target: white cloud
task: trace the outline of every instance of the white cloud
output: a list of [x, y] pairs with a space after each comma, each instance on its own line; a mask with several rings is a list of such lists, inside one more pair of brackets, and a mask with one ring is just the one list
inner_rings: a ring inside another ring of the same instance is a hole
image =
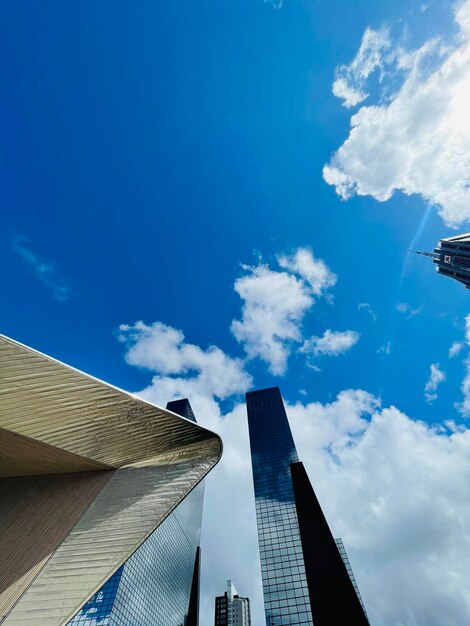
[[309, 340], [305, 341], [300, 351], [307, 354], [317, 357], [322, 355], [337, 356], [346, 352], [352, 348], [358, 341], [360, 337], [359, 333], [353, 330], [341, 331], [332, 331], [328, 328], [321, 337], [312, 336]]
[[366, 302], [365, 302], [358, 304], [358, 311], [363, 310], [367, 311], [371, 316], [375, 323], [376, 320], [377, 322], [378, 317], [377, 313], [373, 310], [370, 304]]
[[380, 410], [378, 400], [365, 391], [343, 391], [333, 403], [325, 405], [317, 403], [287, 407], [299, 455], [304, 462], [334, 535], [343, 539], [373, 626], [459, 626], [467, 622], [470, 614], [470, 510], [466, 503], [470, 476], [470, 431], [462, 429], [449, 433], [411, 419], [393, 407]]
[[178, 397], [192, 397], [196, 395], [214, 396], [222, 399], [238, 393], [243, 393], [252, 385], [252, 378], [244, 369], [244, 363], [239, 359], [229, 357], [218, 347], [212, 345], [206, 351], [195, 345], [185, 342], [184, 334], [179, 330], [159, 322], [148, 325], [140, 321], [132, 325], [122, 324], [119, 328], [118, 339], [126, 345], [126, 360], [129, 364], [150, 370], [156, 373], [152, 380], [151, 387], [145, 393], [163, 403]]
[[58, 272], [55, 261], [46, 260], [30, 250], [26, 245], [29, 240], [23, 236], [18, 236], [12, 240], [11, 245], [12, 250], [18, 254], [33, 270], [37, 278], [50, 289], [54, 298], [59, 301], [67, 301], [71, 296], [71, 290], [66, 279]]
[[368, 27], [363, 35], [359, 50], [352, 62], [348, 65], [339, 66], [336, 70], [335, 75], [335, 79], [332, 89], [335, 96], [339, 98], [343, 99], [343, 105], [347, 107], [351, 107], [356, 105], [363, 101], [369, 95], [365, 90], [367, 78], [377, 69], [381, 69], [384, 64], [384, 53], [391, 47], [391, 43], [388, 31], [384, 29], [376, 31]]
[[465, 318], [465, 339], [468, 345], [470, 345], [470, 314], [468, 314]]
[[463, 394], [463, 398], [462, 402], [454, 404], [456, 409], [460, 412], [463, 417], [470, 417], [470, 357], [467, 357], [464, 363], [465, 363], [466, 373], [461, 385], [461, 390]]
[[305, 248], [300, 248], [292, 255], [282, 255], [278, 256], [278, 262], [281, 268], [287, 269], [288, 271], [300, 275], [310, 286], [312, 291], [315, 296], [323, 296], [326, 290], [335, 285], [337, 281], [337, 277], [330, 269], [322, 259], [315, 258], [310, 250]]
[[430, 374], [424, 388], [424, 392], [425, 398], [427, 403], [430, 404], [436, 400], [438, 396], [436, 392], [439, 385], [446, 380], [446, 376], [444, 372], [440, 369], [439, 364], [435, 363], [430, 365]]
[[453, 358], [458, 355], [463, 347], [463, 343], [458, 341], [454, 341], [449, 349], [448, 354], [448, 358]]
[[408, 319], [418, 314], [422, 311], [422, 307], [418, 307], [413, 309], [411, 305], [409, 303], [403, 302], [399, 302], [401, 303], [397, 303], [395, 307], [397, 311], [406, 315]]
[[232, 334], [243, 345], [249, 359], [258, 357], [268, 363], [270, 371], [276, 375], [284, 375], [287, 365], [287, 359], [291, 351], [291, 343], [301, 341], [300, 325], [306, 312], [313, 304], [313, 297], [303, 281], [285, 272], [272, 271], [265, 264], [248, 269], [248, 273], [236, 280], [234, 287], [244, 302], [242, 309], [242, 320], [233, 320], [231, 324]]
[[[331, 404], [296, 404], [287, 408], [300, 458], [304, 461], [333, 533], [343, 538], [372, 623], [376, 626], [406, 625], [413, 626], [459, 626], [467, 621], [470, 610], [469, 576], [470, 514], [466, 499], [470, 477], [470, 433], [463, 427], [450, 424], [450, 432], [412, 420], [393, 407], [381, 410], [379, 399], [362, 390], [344, 390]], [[121, 326], [120, 337], [126, 342], [128, 362], [157, 373], [152, 382], [140, 395], [161, 405], [178, 395], [189, 397], [199, 423], [219, 433], [224, 440], [224, 454], [220, 463], [207, 479], [202, 544], [203, 553], [201, 623], [209, 623], [213, 616], [213, 597], [222, 592], [226, 577], [233, 578], [240, 592], [251, 597], [254, 626], [264, 623], [246, 414], [244, 405], [238, 404], [224, 416], [214, 398], [238, 393], [246, 382], [240, 363], [220, 353], [218, 348], [203, 349], [186, 343], [181, 332], [157, 322], [151, 325], [139, 324]], [[220, 376], [226, 364], [232, 373], [227, 380], [213, 382], [214, 368]]]
[[353, 88], [348, 80], [343, 77], [337, 77], [333, 84], [332, 91], [335, 96], [343, 100], [343, 106], [352, 107], [360, 103], [367, 97], [367, 93], [361, 91]]
[[[287, 405], [287, 410], [300, 458], [305, 464], [334, 536], [343, 538], [373, 626], [460, 626], [468, 621], [470, 610], [470, 510], [466, 505], [470, 470], [470, 431], [462, 427], [443, 430], [411, 419], [394, 407], [381, 409], [379, 399], [362, 390], [347, 390], [340, 393], [334, 402]], [[224, 442], [223, 460], [207, 479], [202, 547], [204, 552], [201, 623], [212, 623], [214, 595], [222, 593], [226, 578], [233, 578], [240, 592], [251, 597], [254, 626], [264, 623], [246, 413], [245, 405], [238, 405], [224, 417], [212, 402], [199, 399], [193, 405], [198, 421], [221, 434]]]
[[[461, 403], [455, 403], [455, 408], [465, 417], [470, 417], [470, 355], [468, 355], [464, 362], [465, 366], [465, 375], [461, 385], [461, 390], [463, 394], [463, 399]], [[465, 318], [465, 338], [467, 345], [470, 345], [470, 313]], [[449, 355], [450, 357], [450, 350]]]
[[460, 28], [461, 33], [461, 37], [463, 40], [470, 39], [470, 3], [467, 1], [462, 1], [456, 5], [455, 17], [456, 21]]
[[[456, 228], [470, 219], [470, 117], [468, 113], [468, 95], [470, 91], [470, 0], [457, 4], [455, 18], [461, 32], [451, 46], [437, 39], [427, 41], [419, 50], [406, 51], [396, 46], [389, 54], [387, 71], [391, 73], [390, 81], [383, 80], [384, 93], [393, 87], [399, 74], [405, 77], [401, 86], [388, 101], [361, 108], [351, 119], [351, 130], [348, 138], [325, 166], [323, 172], [325, 181], [334, 186], [341, 197], [347, 199], [354, 195], [370, 195], [381, 202], [387, 201], [397, 190], [409, 195], [418, 193], [425, 200], [435, 205], [446, 224]], [[378, 46], [367, 68], [380, 66], [383, 49]], [[369, 76], [366, 68], [363, 76]]]
[[255, 267], [242, 266], [246, 274], [236, 279], [234, 288], [243, 301], [241, 320], [232, 320], [231, 330], [237, 341], [243, 345], [249, 359], [258, 357], [268, 363], [270, 372], [276, 375], [282, 375], [286, 372], [288, 356], [303, 342], [302, 331], [302, 324], [305, 314], [314, 305], [315, 297], [325, 295], [328, 288], [335, 284], [336, 277], [321, 259], [316, 259], [309, 249], [299, 249], [291, 256], [278, 256], [279, 266], [287, 271], [275, 271], [261, 263]]

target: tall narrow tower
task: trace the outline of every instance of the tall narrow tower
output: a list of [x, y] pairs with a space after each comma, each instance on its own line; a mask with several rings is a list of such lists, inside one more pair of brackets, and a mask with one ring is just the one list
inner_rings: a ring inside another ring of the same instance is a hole
[[279, 388], [275, 387], [246, 394], [261, 564], [266, 622], [266, 626], [312, 626], [334, 626], [341, 624], [352, 626], [368, 626], [368, 621], [343, 560], [303, 467], [298, 458]]

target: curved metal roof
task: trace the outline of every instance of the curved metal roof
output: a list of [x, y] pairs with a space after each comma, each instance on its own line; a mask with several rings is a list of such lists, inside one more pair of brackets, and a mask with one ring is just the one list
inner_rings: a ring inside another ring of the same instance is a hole
[[59, 626], [65, 624], [217, 463], [223, 449], [218, 436], [193, 422], [96, 379], [12, 340], [0, 334], [0, 552], [3, 558], [0, 564], [0, 623], [10, 626]]

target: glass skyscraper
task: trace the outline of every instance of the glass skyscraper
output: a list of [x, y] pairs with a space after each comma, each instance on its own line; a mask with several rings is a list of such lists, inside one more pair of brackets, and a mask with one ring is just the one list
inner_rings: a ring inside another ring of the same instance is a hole
[[247, 404], [258, 532], [266, 619], [266, 626], [313, 625], [299, 529], [289, 464], [299, 461], [278, 387], [246, 394]]
[[[136, 551], [69, 622], [68, 626], [197, 626], [197, 607], [199, 587], [199, 547], [204, 491], [204, 486], [201, 482], [177, 507]], [[196, 422], [188, 400], [179, 400], [167, 404], [168, 409]], [[196, 599], [191, 608], [191, 596]]]
[[343, 561], [297, 454], [279, 388], [275, 387], [246, 394], [259, 543], [265, 608], [266, 626], [296, 626], [303, 625], [327, 626], [346, 623], [350, 626], [367, 626], [367, 621]]

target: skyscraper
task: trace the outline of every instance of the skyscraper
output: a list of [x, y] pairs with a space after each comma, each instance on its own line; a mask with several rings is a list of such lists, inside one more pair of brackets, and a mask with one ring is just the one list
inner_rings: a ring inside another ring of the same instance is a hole
[[416, 253], [432, 258], [438, 273], [444, 276], [450, 277], [464, 284], [468, 290], [470, 287], [470, 233], [466, 233], [455, 236], [441, 239], [435, 247], [433, 252], [424, 252], [416, 251]]
[[251, 615], [249, 598], [239, 596], [235, 587], [232, 581], [228, 579], [227, 584], [227, 590], [223, 596], [216, 597], [215, 602], [215, 615], [214, 626], [251, 626]]
[[[186, 625], [195, 626], [199, 564], [195, 551], [198, 542], [202, 493], [201, 481], [221, 456], [220, 437], [169, 410], [159, 408], [0, 335], [0, 439], [0, 623], [4, 626], [64, 626], [84, 607], [79, 623], [137, 626]], [[150, 592], [158, 595], [153, 604], [143, 601]], [[166, 621], [171, 605], [172, 621]]]
[[298, 458], [279, 388], [275, 387], [246, 394], [261, 565], [266, 622], [266, 626], [312, 626], [331, 626], [344, 623], [350, 626], [367, 626], [368, 622], [353, 586], [347, 570], [303, 467]]
[[[163, 522], [118, 571], [69, 622], [67, 626], [94, 626], [98, 617], [100, 626], [197, 626], [198, 619], [200, 534], [204, 491], [204, 484], [202, 481]], [[187, 398], [167, 403], [166, 409], [195, 422], [197, 421]]]

